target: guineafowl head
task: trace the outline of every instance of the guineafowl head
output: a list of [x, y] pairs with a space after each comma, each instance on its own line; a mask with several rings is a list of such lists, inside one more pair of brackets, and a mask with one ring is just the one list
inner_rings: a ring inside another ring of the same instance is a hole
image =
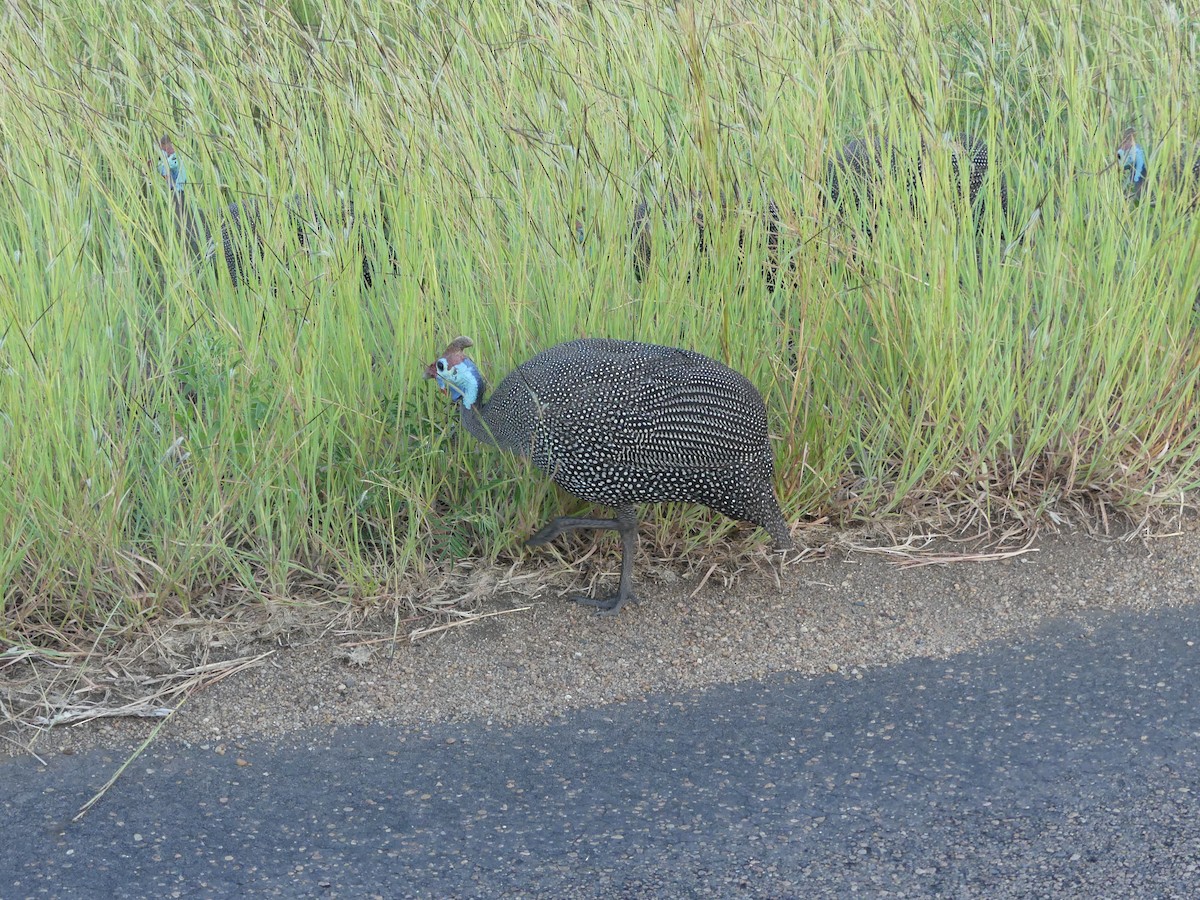
[[425, 377], [435, 379], [437, 386], [448, 394], [453, 402], [460, 403], [468, 410], [479, 401], [485, 387], [483, 378], [474, 362], [463, 352], [474, 343], [467, 337], [458, 337], [452, 341], [443, 354], [433, 363], [426, 367]]
[[1135, 198], [1139, 197], [1145, 185], [1146, 179], [1146, 158], [1143, 148], [1135, 141], [1135, 133], [1133, 129], [1128, 129], [1123, 136], [1122, 140], [1117, 149], [1117, 159], [1125, 176], [1125, 186], [1128, 193]]
[[173, 143], [165, 134], [159, 141], [160, 161], [158, 169], [160, 173], [167, 181], [172, 190], [177, 193], [181, 193], [186, 180], [186, 176], [183, 166], [176, 153]]
[[582, 205], [577, 207], [572, 226], [573, 235], [577, 243], [581, 245], [585, 243], [586, 237], [586, 232], [584, 224], [585, 209]]

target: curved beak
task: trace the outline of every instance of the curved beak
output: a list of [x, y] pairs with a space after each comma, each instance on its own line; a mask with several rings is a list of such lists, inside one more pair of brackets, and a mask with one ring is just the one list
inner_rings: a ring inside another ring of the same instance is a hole
[[444, 379], [444, 373], [439, 373], [434, 362], [425, 367], [423, 377], [426, 379], [433, 379], [438, 390], [446, 394], [450, 394], [450, 387]]

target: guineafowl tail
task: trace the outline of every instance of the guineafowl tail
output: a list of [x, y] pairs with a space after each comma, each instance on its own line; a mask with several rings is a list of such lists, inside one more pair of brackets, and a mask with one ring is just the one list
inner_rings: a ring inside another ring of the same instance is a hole
[[772, 536], [776, 550], [788, 550], [793, 549], [795, 545], [786, 522], [777, 504], [772, 499], [769, 510], [765, 507], [754, 521], [766, 530]]

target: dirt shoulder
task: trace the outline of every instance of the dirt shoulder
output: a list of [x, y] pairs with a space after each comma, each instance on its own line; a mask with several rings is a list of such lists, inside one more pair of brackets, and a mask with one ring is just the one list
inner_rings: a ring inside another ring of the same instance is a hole
[[[332, 630], [291, 647], [263, 643], [238, 649], [242, 655], [272, 651], [261, 663], [193, 694], [157, 737], [232, 751], [243, 739], [281, 737], [308, 727], [333, 728], [376, 721], [413, 724], [477, 718], [505, 725], [544, 720], [570, 709], [760, 677], [782, 671], [856, 678], [864, 668], [889, 665], [913, 656], [947, 656], [980, 643], [1035, 628], [1046, 619], [1100, 609], [1145, 609], [1192, 604], [1200, 597], [1200, 529], [1192, 522], [1178, 535], [1127, 541], [1060, 535], [1041, 539], [1027, 552], [1012, 558], [899, 568], [895, 557], [873, 552], [838, 553], [773, 569], [763, 552], [727, 588], [715, 574], [702, 584], [704, 571], [668, 584], [637, 567], [642, 602], [606, 619], [560, 597], [558, 587], [544, 587], [536, 598], [501, 591], [483, 601], [481, 611], [496, 615], [410, 642], [390, 640], [391, 622], [366, 623], [352, 632]], [[144, 740], [158, 722], [151, 719], [109, 719], [77, 726], [8, 733], [0, 753], [50, 755], [101, 746], [126, 747]], [[545, 582], [543, 570], [519, 579], [524, 588]]]

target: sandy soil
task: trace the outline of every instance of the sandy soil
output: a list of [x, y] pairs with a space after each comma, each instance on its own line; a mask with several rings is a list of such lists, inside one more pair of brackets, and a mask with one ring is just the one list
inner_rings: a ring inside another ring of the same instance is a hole
[[[283, 647], [279, 640], [238, 647], [230, 655], [271, 653], [258, 665], [193, 694], [156, 737], [232, 753], [244, 738], [281, 736], [307, 727], [334, 728], [380, 720], [413, 724], [474, 717], [501, 724], [545, 720], [572, 708], [639, 699], [650, 693], [688, 690], [785, 671], [855, 678], [867, 667], [885, 666], [912, 656], [946, 656], [982, 642], [1033, 629], [1048, 618], [1073, 615], [1085, 610], [1175, 606], [1197, 602], [1200, 582], [1200, 527], [1190, 523], [1180, 535], [1123, 541], [1063, 535], [1038, 540], [1028, 552], [1012, 558], [899, 568], [897, 558], [875, 552], [840, 552], [779, 567], [764, 551], [746, 560], [746, 569], [727, 588], [718, 572], [701, 585], [704, 569], [684, 579], [640, 561], [636, 571], [641, 602], [613, 618], [599, 617], [559, 596], [568, 585], [553, 568], [527, 568], [515, 584], [542, 586], [538, 596], [500, 591], [482, 601], [480, 611], [496, 615], [418, 639], [392, 641], [392, 621], [365, 622], [351, 633], [334, 630]], [[132, 747], [149, 736], [157, 720], [124, 718], [49, 729], [6, 731], [0, 753], [50, 755], [101, 746]]]

